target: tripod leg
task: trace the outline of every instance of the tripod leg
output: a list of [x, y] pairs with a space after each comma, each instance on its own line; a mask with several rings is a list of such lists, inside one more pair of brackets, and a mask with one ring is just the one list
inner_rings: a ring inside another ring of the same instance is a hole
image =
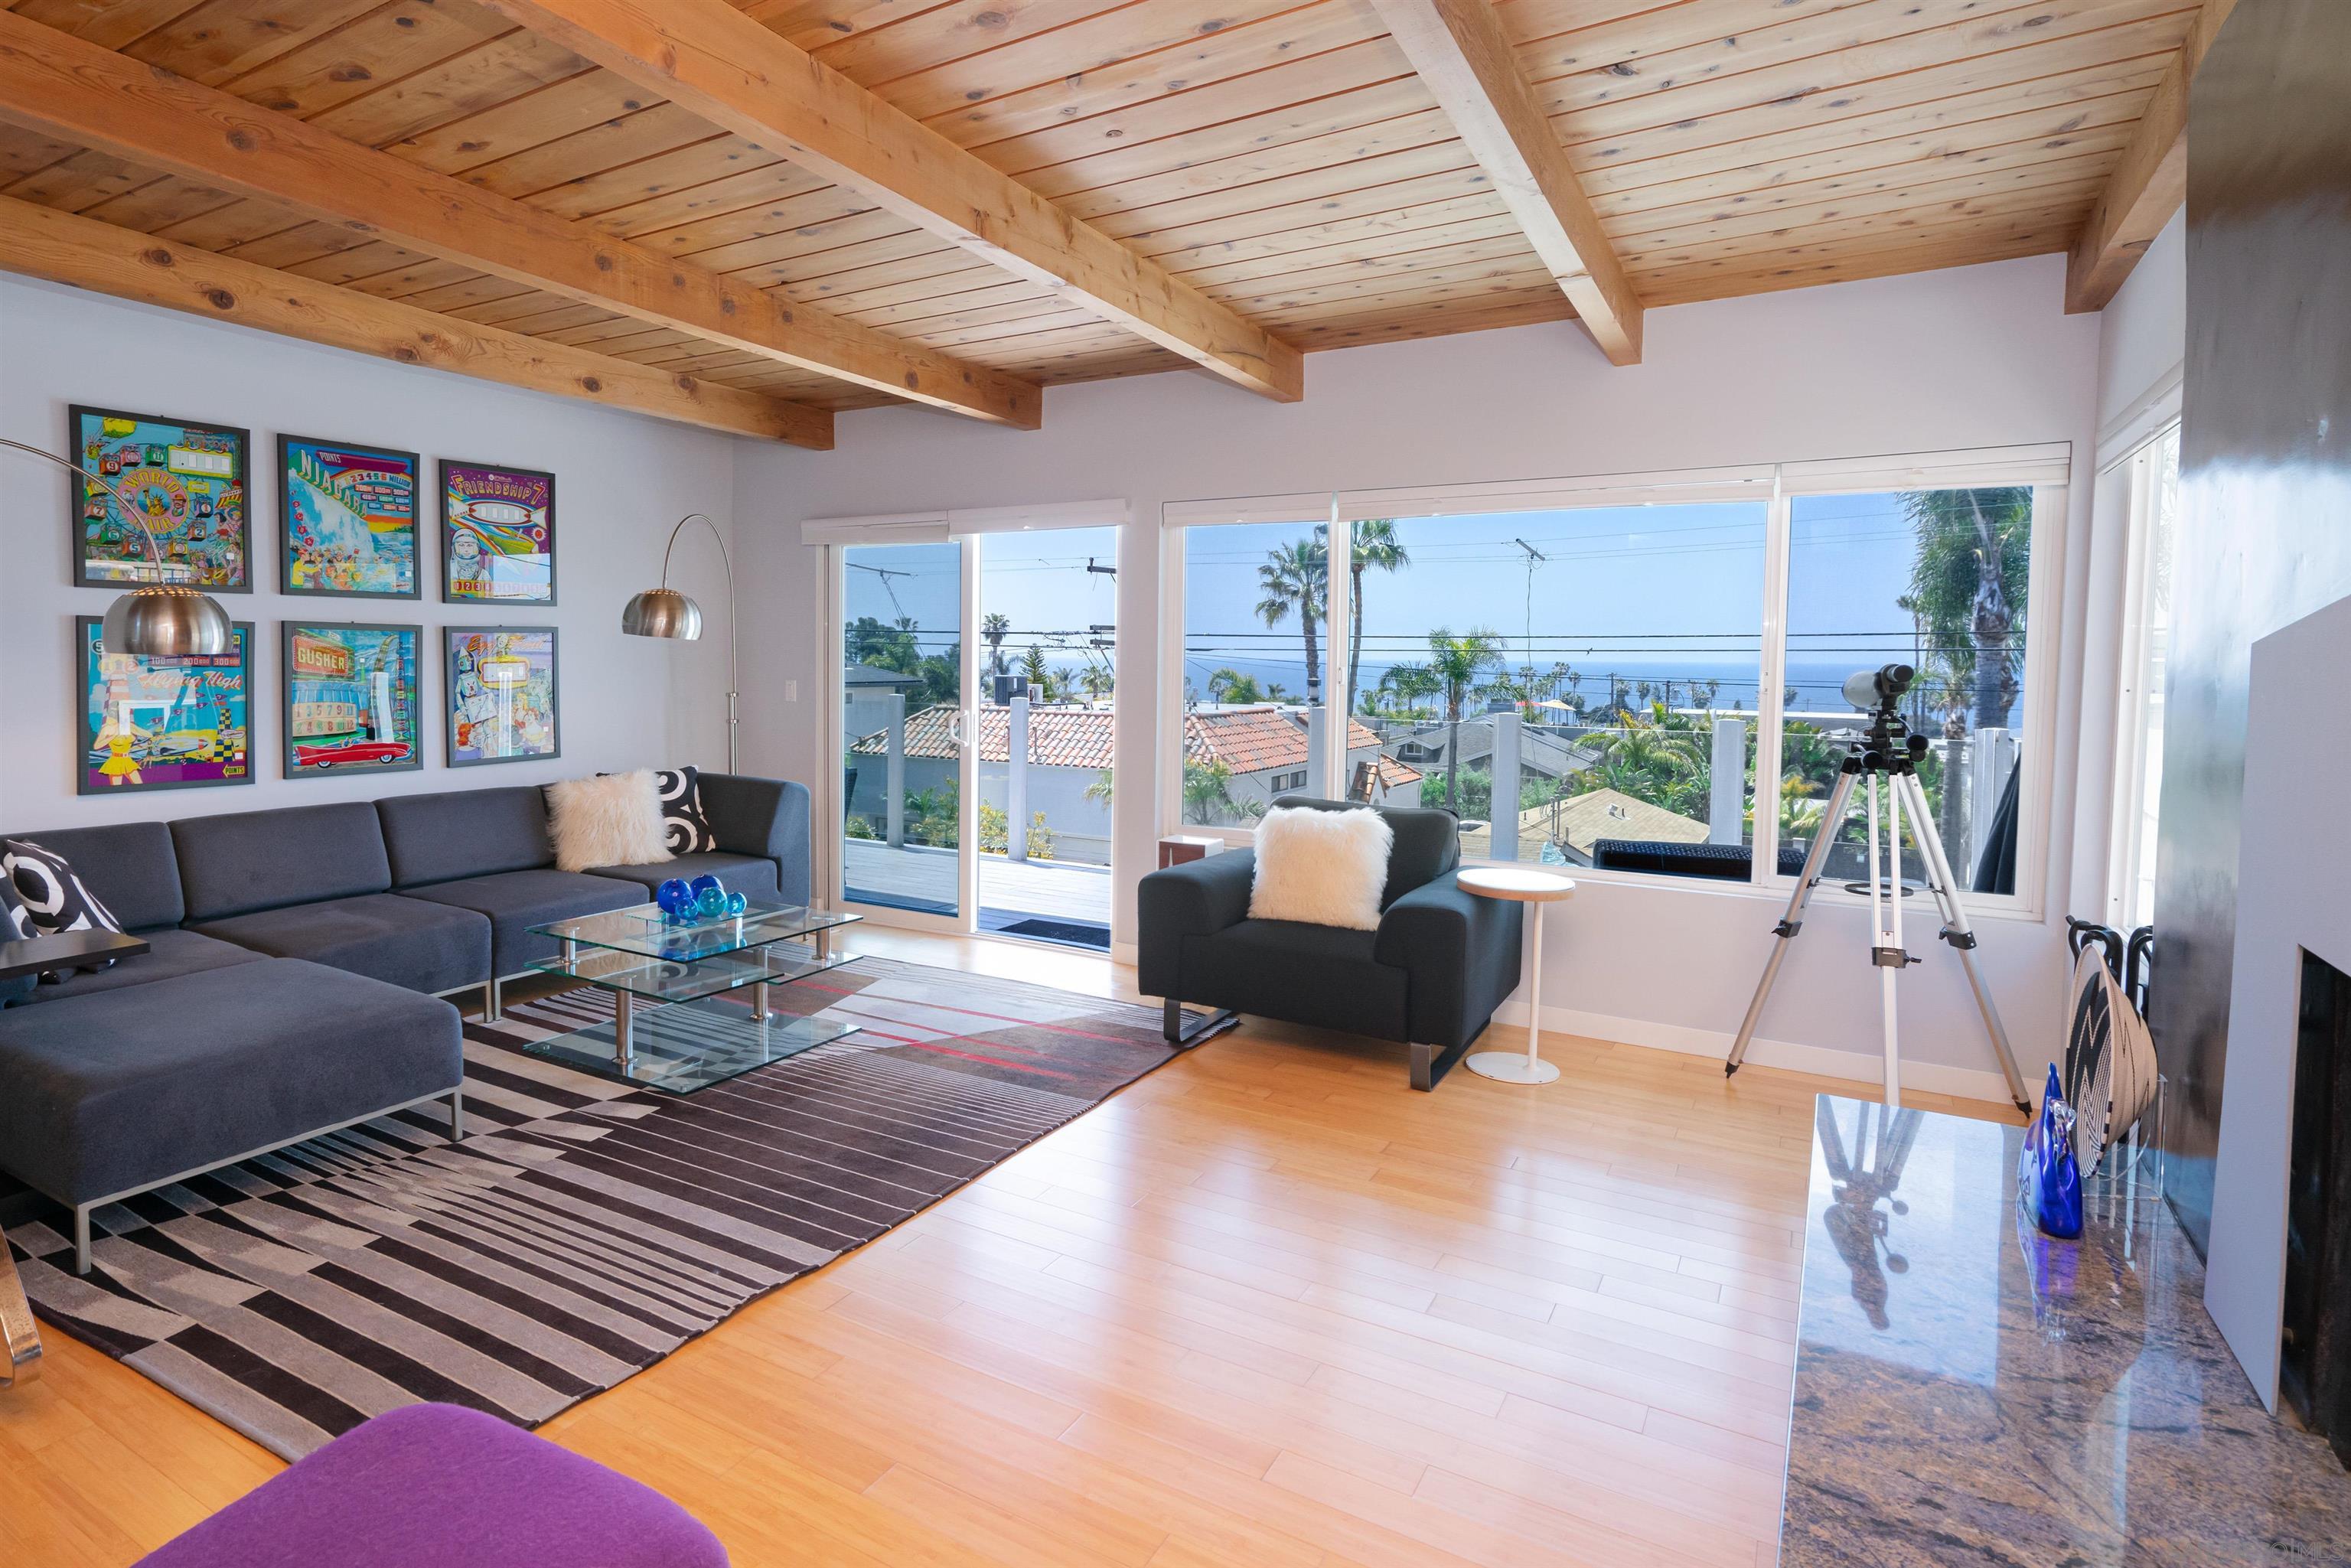
[[1776, 940], [1726, 1063], [1726, 1077], [1737, 1071], [1750, 1043], [1790, 944], [1802, 927], [1803, 912], [1823, 871], [1828, 849], [1841, 827], [1851, 800], [1855, 774], [1840, 771], [1784, 915], [1776, 930]]
[[1943, 937], [1958, 953], [1987, 1031], [2016, 1104], [2029, 1114], [2032, 1109], [2028, 1089], [2018, 1066], [1995, 1003], [1973, 960], [1976, 939], [1957, 894], [1949, 857], [1927, 807], [1923, 787], [1915, 775], [1904, 775], [1899, 778], [1909, 796], [1918, 840], [1927, 862], [1930, 887], [1935, 895], [1945, 924]]
[[1881, 977], [1881, 1028], [1883, 1046], [1883, 1100], [1888, 1108], [1899, 1107], [1899, 1065], [1896, 982], [1901, 945], [1899, 934], [1900, 882], [1899, 875], [1899, 785], [1896, 779], [1888, 778], [1887, 802], [1888, 858], [1891, 862], [1891, 875], [1879, 852], [1879, 793], [1877, 774], [1868, 775], [1867, 800], [1870, 904], [1874, 928], [1873, 956]]

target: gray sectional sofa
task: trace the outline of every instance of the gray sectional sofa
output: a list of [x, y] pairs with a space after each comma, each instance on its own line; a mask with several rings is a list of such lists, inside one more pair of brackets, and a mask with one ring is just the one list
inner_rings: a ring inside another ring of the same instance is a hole
[[0, 1169], [75, 1212], [78, 1268], [87, 1270], [93, 1209], [243, 1158], [399, 1109], [446, 1098], [453, 1129], [462, 1126], [461, 1016], [443, 996], [483, 987], [486, 1019], [498, 1018], [501, 983], [555, 950], [528, 925], [647, 902], [663, 878], [713, 873], [744, 893], [805, 903], [810, 894], [810, 794], [797, 783], [704, 773], [701, 800], [721, 849], [656, 863], [568, 873], [554, 867], [543, 791], [534, 787], [487, 789], [46, 832], [5, 832], [56, 851], [150, 951], [60, 982], [0, 981]]

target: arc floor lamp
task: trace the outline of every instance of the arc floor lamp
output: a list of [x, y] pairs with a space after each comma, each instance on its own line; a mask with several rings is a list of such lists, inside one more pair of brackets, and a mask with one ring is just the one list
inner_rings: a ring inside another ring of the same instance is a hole
[[230, 653], [234, 635], [230, 616], [215, 600], [187, 584], [172, 581], [156, 538], [138, 503], [119, 486], [67, 458], [25, 443], [0, 437], [0, 446], [44, 459], [75, 473], [110, 494], [125, 518], [137, 523], [147, 544], [155, 579], [119, 596], [104, 613], [101, 636], [106, 651], [152, 657], [218, 656]]
[[661, 586], [634, 594], [623, 608], [620, 627], [625, 635], [697, 641], [703, 632], [703, 612], [693, 599], [667, 585], [670, 561], [678, 535], [690, 523], [699, 520], [709, 529], [721, 552], [726, 589], [729, 640], [729, 685], [726, 695], [727, 765], [729, 773], [739, 772], [737, 753], [739, 648], [731, 556], [724, 537], [708, 515], [697, 512], [681, 518], [674, 527], [665, 546]]

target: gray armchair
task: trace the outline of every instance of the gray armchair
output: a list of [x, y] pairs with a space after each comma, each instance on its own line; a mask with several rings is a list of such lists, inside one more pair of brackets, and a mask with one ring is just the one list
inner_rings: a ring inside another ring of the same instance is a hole
[[[1377, 808], [1395, 833], [1379, 929], [1372, 932], [1248, 918], [1255, 853], [1235, 850], [1151, 873], [1140, 884], [1138, 949], [1140, 989], [1165, 1000], [1166, 1038], [1178, 1045], [1200, 1038], [1181, 1009], [1186, 1003], [1400, 1041], [1411, 1047], [1411, 1082], [1416, 1089], [1430, 1090], [1464, 1053], [1520, 981], [1523, 906], [1466, 894], [1458, 884], [1458, 821], [1441, 810]], [[1286, 797], [1280, 806], [1330, 810], [1357, 809], [1357, 803]]]

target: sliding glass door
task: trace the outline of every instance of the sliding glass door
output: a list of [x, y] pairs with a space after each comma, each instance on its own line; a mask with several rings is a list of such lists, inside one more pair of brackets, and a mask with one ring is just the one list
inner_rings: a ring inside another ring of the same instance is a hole
[[1112, 807], [1114, 792], [1116, 564], [1118, 529], [1098, 527], [1008, 530], [976, 536], [968, 542], [978, 550], [979, 680], [972, 734], [977, 748], [978, 928], [985, 932], [1107, 951], [1110, 945]]
[[967, 905], [961, 853], [964, 835], [964, 544], [943, 541], [848, 547], [840, 550], [841, 657], [842, 768], [840, 852], [843, 898], [852, 903], [932, 916], [959, 917]]
[[883, 520], [831, 547], [841, 765], [835, 837], [841, 900], [891, 923], [1109, 950], [1112, 915], [1118, 528], [1097, 504], [1065, 522], [1052, 509]]

